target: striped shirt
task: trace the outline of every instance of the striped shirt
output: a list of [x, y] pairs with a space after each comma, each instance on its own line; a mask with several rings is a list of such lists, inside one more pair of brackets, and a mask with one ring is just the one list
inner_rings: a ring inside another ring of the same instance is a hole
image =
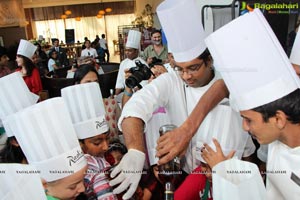
[[105, 158], [100, 157], [96, 157], [86, 154], [85, 153], [85, 157], [86, 159], [88, 164], [88, 168], [86, 174], [84, 178], [85, 190], [85, 194], [87, 195], [88, 199], [89, 200], [117, 200], [117, 198], [112, 192], [112, 188], [109, 184], [109, 180], [107, 176], [105, 175], [104, 170], [111, 167], [109, 163], [105, 160]]

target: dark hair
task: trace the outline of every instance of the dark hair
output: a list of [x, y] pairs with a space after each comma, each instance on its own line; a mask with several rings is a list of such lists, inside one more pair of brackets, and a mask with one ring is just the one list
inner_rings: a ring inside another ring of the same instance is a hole
[[119, 141], [111, 141], [109, 145], [109, 147], [107, 151], [107, 153], [109, 153], [113, 151], [118, 151], [122, 154], [124, 155], [127, 153], [127, 149], [126, 146]]
[[104, 38], [105, 38], [105, 34], [102, 34], [101, 37]]
[[0, 46], [0, 58], [5, 55], [7, 55], [7, 49], [4, 47]]
[[88, 72], [95, 72], [98, 78], [98, 82], [99, 80], [99, 76], [97, 71], [94, 66], [87, 64], [82, 64], [84, 65], [80, 65], [78, 69], [75, 71], [74, 80], [74, 84], [79, 84], [84, 77]]
[[155, 29], [151, 32], [151, 36], [152, 38], [153, 34], [158, 33], [161, 35], [162, 35], [161, 31], [157, 29]]
[[207, 67], [208, 63], [208, 62], [212, 61], [212, 58], [210, 53], [207, 47], [204, 52], [199, 56], [198, 55], [198, 59], [202, 59]]
[[54, 40], [53, 38], [53, 43], [57, 41], [59, 42], [59, 39], [55, 38]]
[[296, 124], [300, 122], [300, 90], [299, 88], [297, 89], [291, 93], [279, 99], [267, 104], [251, 109], [254, 111], [261, 113], [263, 118], [264, 122], [268, 122], [269, 118], [274, 117], [279, 110], [283, 112], [287, 115], [287, 119], [293, 124]]
[[84, 45], [87, 41], [88, 42], [91, 44], [91, 41], [87, 39], [87, 40], [84, 41]]
[[50, 50], [49, 54], [49, 58], [52, 58], [53, 60], [52, 54], [53, 56], [54, 51], [55, 52], [57, 53], [55, 49], [51, 50]]
[[38, 47], [37, 50], [39, 53], [44, 52], [42, 49], [41, 44], [40, 46], [40, 42], [39, 44], [38, 42], [34, 45]]
[[26, 70], [26, 74], [27, 76], [31, 76], [34, 69], [35, 67], [36, 69], [36, 67], [32, 61], [32, 60], [22, 55], [16, 55], [18, 56], [22, 58], [23, 58], [24, 64], [24, 66]]
[[[80, 143], [85, 144], [85, 140], [91, 138], [89, 137], [90, 138], [78, 139], [78, 140]], [[109, 132], [109, 131], [105, 132], [100, 134], [107, 134], [108, 136]], [[93, 136], [92, 135], [92, 137], [93, 137]]]
[[13, 136], [14, 137], [8, 137], [6, 143], [5, 147], [1, 150], [0, 155], [0, 163], [22, 163], [23, 160], [26, 159], [26, 158], [20, 146], [16, 146], [12, 144], [12, 141], [17, 139]]
[[42, 47], [41, 47], [40, 43], [36, 42], [34, 45], [38, 47], [38, 50], [41, 50]]

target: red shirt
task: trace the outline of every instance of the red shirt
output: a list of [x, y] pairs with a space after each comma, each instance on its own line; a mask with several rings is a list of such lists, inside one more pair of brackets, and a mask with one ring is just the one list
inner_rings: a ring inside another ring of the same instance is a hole
[[[42, 89], [43, 89], [42, 87], [42, 83], [40, 77], [39, 72], [35, 67], [32, 72], [32, 75], [30, 76], [23, 76], [23, 78], [26, 84], [31, 92], [37, 94], [37, 96]], [[21, 71], [21, 68], [17, 68], [19, 69], [16, 69], [16, 71]]]
[[[191, 174], [190, 173], [187, 177], [177, 190], [175, 191], [174, 195], [174, 199], [177, 200], [187, 200], [185, 199], [194, 200], [202, 200], [202, 198], [201, 198], [204, 194], [206, 182], [207, 178], [206, 178], [205, 174], [201, 173], [201, 169], [199, 165]], [[212, 191], [211, 182], [207, 200], [213, 200], [212, 195]]]

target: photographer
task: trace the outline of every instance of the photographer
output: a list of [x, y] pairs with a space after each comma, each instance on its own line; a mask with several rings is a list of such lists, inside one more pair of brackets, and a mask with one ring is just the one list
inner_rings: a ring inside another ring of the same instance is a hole
[[162, 60], [163, 63], [166, 63], [168, 59], [167, 57], [168, 53], [168, 51], [167, 47], [162, 44], [162, 39], [161, 35], [162, 35], [160, 30], [156, 30], [156, 28], [151, 34], [151, 39], [152, 45], [149, 45], [144, 51], [142, 57], [148, 64], [151, 64], [155, 58]]
[[[150, 67], [152, 68], [150, 69], [152, 73], [149, 79], [148, 78], [148, 83], [149, 83], [154, 79], [160, 75], [164, 73], [168, 72], [166, 68], [162, 65], [158, 65], [160, 64]], [[122, 107], [123, 107], [133, 94], [133, 92], [134, 92], [140, 89], [137, 87], [131, 88], [126, 85], [125, 87], [124, 94], [122, 100]], [[133, 73], [132, 75], [131, 69], [126, 69], [125, 72], [125, 80], [128, 80], [129, 77], [132, 77]]]
[[[201, 22], [194, 19], [192, 26], [186, 23], [191, 21], [192, 16], [200, 16], [200, 11], [196, 9], [195, 1], [186, 1], [174, 4], [173, 2], [165, 1], [158, 8], [160, 20], [165, 31], [176, 62], [175, 61], [177, 73], [164, 73], [134, 95], [126, 104], [123, 109], [121, 117], [119, 121], [125, 140], [128, 152], [122, 159], [118, 166], [112, 171], [110, 185], [114, 186], [120, 184], [114, 191], [116, 194], [128, 189], [122, 198], [126, 199], [130, 198], [134, 192], [141, 177], [141, 173], [125, 173], [121, 170], [141, 171], [145, 160], [144, 135], [144, 129], [149, 125], [148, 121], [152, 116], [154, 111], [160, 106], [165, 107], [171, 119], [170, 121], [179, 128], [169, 132], [160, 138], [157, 147], [157, 157], [160, 157], [158, 164], [164, 164], [178, 155], [187, 155], [185, 164], [186, 172], [190, 172], [190, 169], [194, 169], [193, 160], [195, 154], [192, 154], [194, 149], [190, 142], [196, 133], [199, 126], [208, 112], [228, 94], [223, 81], [215, 79], [212, 69], [212, 60], [204, 45], [204, 32]], [[178, 15], [178, 11], [183, 12], [187, 18]], [[161, 8], [165, 6], [166, 10], [162, 15]], [[183, 41], [182, 38], [189, 38]], [[180, 30], [190, 30], [183, 32]], [[168, 13], [162, 17], [164, 13]]]
[[[127, 58], [120, 63], [120, 66], [117, 78], [115, 89], [115, 94], [117, 95], [121, 93], [125, 88], [125, 70], [136, 66], [135, 61], [138, 60], [143, 64], [147, 65], [147, 63], [140, 57], [139, 56], [139, 51], [140, 45], [141, 35], [140, 31], [130, 30], [128, 34], [127, 43], [126, 41], [125, 50], [125, 54]], [[142, 85], [147, 82], [143, 82]]]

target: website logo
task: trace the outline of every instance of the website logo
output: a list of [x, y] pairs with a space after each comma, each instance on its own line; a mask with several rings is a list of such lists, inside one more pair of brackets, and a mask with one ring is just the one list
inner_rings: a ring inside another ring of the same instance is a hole
[[246, 2], [242, 1], [241, 3], [240, 10], [240, 15], [242, 15], [246, 13], [250, 12], [254, 10], [254, 8], [253, 8], [248, 4]]
[[263, 3], [251, 2], [251, 4], [244, 1], [242, 1], [240, 5], [240, 15], [253, 11], [253, 9], [258, 8], [262, 10], [264, 10], [269, 14], [298, 14], [299, 12], [299, 3], [293, 3], [289, 2], [285, 3]]

